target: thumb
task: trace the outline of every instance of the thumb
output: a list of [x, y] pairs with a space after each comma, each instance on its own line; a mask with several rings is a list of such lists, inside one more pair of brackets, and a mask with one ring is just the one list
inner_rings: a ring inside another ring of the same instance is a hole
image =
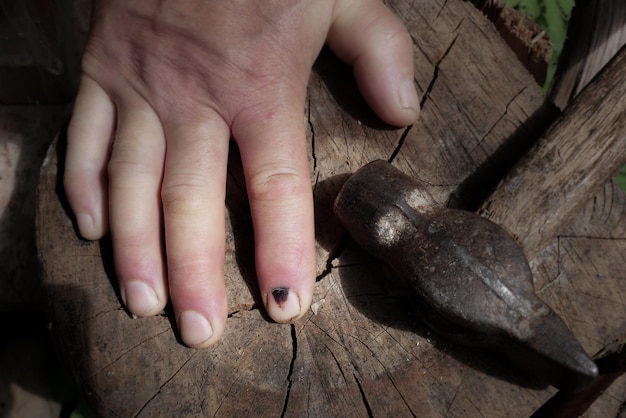
[[333, 22], [329, 31], [327, 39], [328, 45], [340, 58], [353, 66], [357, 83], [365, 99], [376, 113], [385, 121], [396, 126], [405, 126], [415, 122], [419, 114], [419, 101], [414, 82], [412, 39], [400, 20], [379, 0], [342, 0], [337, 3]]

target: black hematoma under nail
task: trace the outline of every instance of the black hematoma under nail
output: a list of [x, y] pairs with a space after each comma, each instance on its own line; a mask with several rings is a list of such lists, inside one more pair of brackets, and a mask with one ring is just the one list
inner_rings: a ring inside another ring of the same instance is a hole
[[289, 289], [288, 288], [280, 287], [281, 288], [276, 288], [272, 290], [272, 294], [274, 298], [274, 299], [278, 305], [282, 305], [287, 299], [289, 293]]
[[597, 366], [580, 345], [562, 320], [534, 292], [532, 274], [523, 251], [511, 236], [496, 224], [474, 213], [446, 208], [436, 204], [423, 184], [407, 176], [385, 161], [375, 161], [363, 167], [345, 183], [335, 203], [334, 211], [351, 235], [362, 247], [395, 268], [397, 275], [412, 292], [412, 298], [424, 321], [439, 333], [462, 344], [483, 346], [497, 350], [527, 372], [560, 388], [574, 390], [588, 385], [598, 374]]

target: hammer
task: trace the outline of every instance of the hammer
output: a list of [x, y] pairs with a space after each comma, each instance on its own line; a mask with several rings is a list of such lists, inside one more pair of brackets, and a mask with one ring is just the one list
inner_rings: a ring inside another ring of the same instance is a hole
[[335, 202], [334, 211], [349, 233], [361, 247], [393, 268], [401, 282], [411, 291], [412, 299], [423, 321], [437, 333], [459, 344], [493, 349], [534, 378], [565, 390], [578, 390], [590, 384], [598, 375], [598, 369], [560, 317], [535, 295], [530, 268], [522, 249], [512, 237], [500, 226], [472, 212], [446, 208], [436, 203], [420, 182], [406, 175], [385, 161], [377, 160], [361, 168], [344, 184]]

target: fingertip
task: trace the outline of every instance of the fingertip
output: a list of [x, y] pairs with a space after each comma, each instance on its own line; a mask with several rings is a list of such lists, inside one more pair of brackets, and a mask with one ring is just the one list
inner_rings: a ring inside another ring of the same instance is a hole
[[94, 241], [100, 239], [104, 236], [105, 232], [101, 219], [98, 218], [88, 213], [81, 212], [76, 214], [76, 221], [80, 236], [85, 239]]
[[414, 80], [414, 76], [411, 45], [404, 40], [399, 40], [385, 48], [373, 41], [366, 48], [361, 56], [353, 62], [355, 77], [361, 93], [370, 106], [379, 117], [389, 124], [396, 126], [405, 126], [415, 123], [420, 113], [420, 103]]
[[75, 217], [76, 225], [78, 234], [84, 239], [92, 241], [99, 240], [107, 233], [109, 228], [106, 186], [94, 187], [90, 179], [83, 177], [75, 176], [71, 176], [66, 172], [64, 180], [64, 186], [67, 198]]
[[365, 99], [378, 116], [386, 122], [396, 126], [406, 126], [416, 122], [420, 112], [420, 104], [414, 81], [413, 42], [403, 23], [385, 5], [378, 1], [368, 1], [358, 7], [344, 7], [338, 11], [328, 36], [329, 46], [339, 57], [353, 66], [356, 80], [360, 90]]
[[414, 123], [418, 118], [420, 111], [420, 106], [419, 97], [413, 79], [407, 79], [400, 83], [398, 90], [399, 103], [402, 109], [402, 119], [405, 119], [403, 125], [408, 125]]
[[194, 310], [188, 310], [181, 313], [178, 317], [178, 325], [181, 337], [183, 341], [187, 346], [198, 349], [210, 347], [220, 340], [224, 327], [220, 321], [215, 320], [211, 321], [202, 313]]
[[211, 346], [220, 340], [225, 328], [227, 313], [227, 301], [224, 277], [225, 247], [225, 191], [229, 137], [228, 127], [218, 115], [207, 112], [201, 120], [183, 120], [172, 122], [165, 126], [167, 142], [167, 155], [160, 195], [163, 211], [169, 291], [176, 315], [178, 328], [182, 342], [190, 347], [199, 349]]
[[153, 316], [163, 311], [166, 298], [162, 295], [159, 296], [153, 287], [143, 281], [135, 280], [120, 284], [122, 285], [120, 290], [122, 301], [130, 313], [138, 317], [148, 317]]
[[79, 234], [84, 238], [90, 240], [96, 240], [102, 238], [108, 229], [108, 214], [106, 165], [108, 160], [110, 146], [116, 123], [116, 112], [114, 104], [104, 90], [90, 77], [83, 75], [67, 132], [67, 147], [63, 177], [64, 188], [70, 206], [75, 216]]
[[269, 292], [265, 298], [265, 304], [268, 315], [278, 323], [291, 323], [297, 320], [303, 316], [309, 308], [311, 301], [311, 296], [305, 294], [301, 296], [287, 287], [276, 287]]
[[419, 98], [413, 79], [407, 79], [403, 81], [391, 81], [386, 83], [386, 88], [380, 83], [376, 83], [377, 76], [371, 66], [363, 66], [368, 67], [365, 71], [360, 71], [355, 66], [355, 75], [360, 89], [365, 99], [377, 115], [383, 120], [393, 126], [401, 127], [411, 125], [417, 121], [421, 112]]

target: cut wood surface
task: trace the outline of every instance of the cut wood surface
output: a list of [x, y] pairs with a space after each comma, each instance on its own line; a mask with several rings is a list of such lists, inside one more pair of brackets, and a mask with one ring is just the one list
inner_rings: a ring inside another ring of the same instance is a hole
[[548, 65], [552, 55], [552, 46], [548, 35], [545, 30], [524, 13], [506, 6], [499, 0], [486, 0], [482, 2], [481, 8], [486, 15], [494, 24], [502, 37], [516, 54], [519, 59], [534, 77], [538, 84], [543, 85], [546, 80]]
[[[62, 168], [63, 138], [51, 149], [42, 170], [38, 214], [38, 244], [52, 319], [60, 350], [71, 360], [73, 370], [98, 413], [104, 416], [521, 416], [529, 416], [554, 395], [556, 390], [534, 383], [487, 352], [455, 346], [430, 333], [386, 279], [390, 272], [347, 239], [332, 212], [333, 199], [348, 175], [373, 159], [389, 159], [400, 169], [429, 185], [429, 192], [440, 205], [476, 207], [511, 165], [539, 134], [552, 114], [545, 109], [541, 90], [482, 14], [461, 0], [389, 1], [413, 35], [417, 86], [421, 90], [423, 109], [420, 121], [407, 129], [392, 129], [378, 122], [359, 97], [349, 70], [325, 51], [317, 62], [311, 79], [304, 121], [309, 131], [311, 177], [314, 187], [318, 252], [318, 277], [311, 311], [293, 325], [272, 324], [261, 310], [254, 272], [252, 231], [241, 166], [235, 146], [231, 151], [227, 189], [227, 249], [225, 270], [229, 302], [229, 318], [223, 340], [212, 348], [197, 351], [183, 346], [177, 338], [170, 312], [154, 318], [132, 319], [121, 306], [113, 272], [109, 241], [97, 243], [78, 240], [57, 177]], [[587, 230], [555, 231], [552, 239], [531, 262], [540, 296], [564, 318], [589, 353], [594, 354], [626, 331], [626, 289], [617, 273], [626, 265], [620, 245], [626, 237], [624, 199], [620, 190], [603, 188], [569, 226], [586, 225]], [[617, 404], [592, 405], [589, 415], [618, 411], [626, 390], [624, 382], [610, 386]], [[580, 240], [600, 237], [608, 242], [583, 255], [575, 253]], [[516, 218], [507, 217], [506, 229], [516, 230]], [[540, 169], [548, 176], [553, 168], [548, 165]]]

